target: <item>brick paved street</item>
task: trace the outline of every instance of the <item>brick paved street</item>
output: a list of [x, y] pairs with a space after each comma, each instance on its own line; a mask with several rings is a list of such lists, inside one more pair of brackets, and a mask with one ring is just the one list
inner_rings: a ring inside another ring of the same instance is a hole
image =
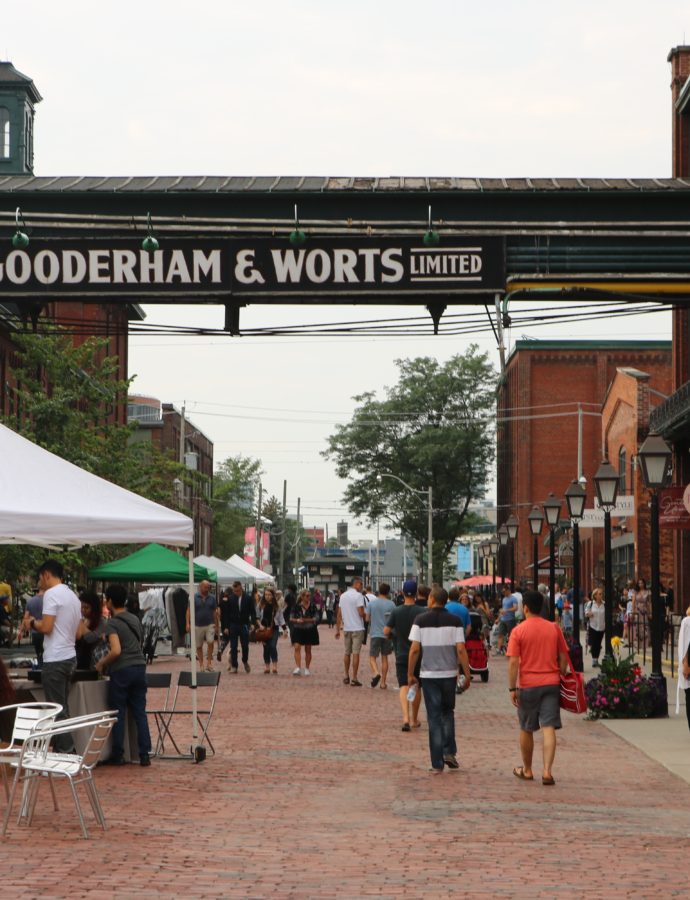
[[[105, 837], [94, 826], [92, 841], [82, 841], [67, 793], [62, 789], [60, 813], [53, 814], [48, 792], [42, 791], [32, 833], [13, 824], [3, 847], [3, 896], [92, 898], [129, 897], [347, 898], [364, 897], [627, 898], [688, 897], [687, 875], [680, 861], [690, 822], [690, 787], [600, 724], [567, 714], [555, 766], [556, 787], [520, 782], [510, 773], [519, 760], [515, 717], [506, 690], [505, 659], [493, 660], [490, 683], [475, 682], [469, 694], [459, 699], [457, 717], [461, 770], [430, 777], [426, 730], [401, 734], [397, 689], [371, 690], [367, 670], [362, 689], [341, 685], [341, 644], [322, 626], [320, 647], [315, 648], [312, 678], [294, 678], [288, 644], [281, 640], [281, 675], [265, 677], [258, 647], [251, 647], [252, 674], [223, 675], [212, 735], [219, 753], [202, 764], [154, 760], [152, 768], [99, 769], [96, 775], [109, 829]], [[183, 661], [163, 659], [153, 663], [157, 672], [181, 667]]]

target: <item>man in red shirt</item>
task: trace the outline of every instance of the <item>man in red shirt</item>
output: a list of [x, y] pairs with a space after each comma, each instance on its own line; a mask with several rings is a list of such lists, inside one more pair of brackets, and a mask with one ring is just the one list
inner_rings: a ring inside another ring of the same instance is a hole
[[517, 707], [520, 730], [520, 748], [523, 765], [513, 769], [513, 774], [521, 780], [533, 780], [532, 762], [534, 745], [533, 733], [541, 728], [543, 735], [543, 764], [542, 785], [555, 785], [552, 770], [556, 748], [556, 730], [561, 728], [560, 711], [560, 674], [568, 671], [569, 655], [562, 631], [556, 624], [541, 617], [542, 597], [538, 591], [526, 591], [523, 598], [525, 620], [511, 632], [507, 653], [509, 660], [509, 688], [513, 704]]

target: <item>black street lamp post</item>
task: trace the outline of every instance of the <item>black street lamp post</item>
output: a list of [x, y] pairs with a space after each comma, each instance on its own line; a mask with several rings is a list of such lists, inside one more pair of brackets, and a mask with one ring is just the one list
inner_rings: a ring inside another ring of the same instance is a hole
[[[583, 515], [586, 499], [586, 492], [584, 487], [578, 480], [573, 480], [565, 493], [570, 518], [572, 523], [573, 537], [573, 644], [580, 647], [580, 563], [579, 522]], [[581, 667], [581, 654], [575, 654], [579, 657], [579, 661]]]
[[659, 512], [658, 491], [669, 483], [671, 471], [670, 467], [672, 452], [665, 440], [658, 434], [650, 433], [639, 449], [638, 454], [646, 487], [651, 491], [651, 577], [652, 623], [651, 635], [652, 647], [652, 672], [651, 677], [656, 683], [658, 694], [656, 714], [662, 716], [668, 716], [668, 708], [666, 680], [662, 671], [661, 654], [663, 638], [663, 608], [660, 591], [659, 538]]
[[506, 550], [509, 540], [508, 530], [505, 523], [502, 524], [498, 530], [498, 535], [500, 546], [499, 550], [500, 558], [500, 574], [502, 582], [505, 583], [505, 560]]
[[546, 501], [542, 504], [546, 521], [550, 530], [549, 578], [549, 617], [551, 621], [555, 621], [555, 529], [559, 522], [561, 507], [561, 501], [551, 492]]
[[510, 571], [511, 591], [515, 591], [515, 543], [517, 539], [517, 535], [519, 526], [519, 519], [513, 514], [511, 514], [505, 524], [507, 529], [510, 542]]
[[493, 590], [492, 602], [495, 603], [496, 597], [496, 567], [498, 551], [500, 543], [497, 535], [493, 535], [489, 540], [489, 551], [492, 558]]
[[611, 512], [615, 506], [619, 487], [619, 477], [615, 470], [608, 460], [604, 460], [601, 464], [594, 477], [595, 488], [600, 507], [604, 510], [604, 585], [605, 607], [605, 657], [611, 657], [612, 653], [611, 640], [613, 636], [613, 588], [612, 563], [611, 532]]
[[539, 582], [538, 578], [539, 574], [539, 545], [538, 541], [544, 520], [544, 516], [539, 507], [535, 505], [527, 517], [533, 539], [533, 589], [537, 591]]

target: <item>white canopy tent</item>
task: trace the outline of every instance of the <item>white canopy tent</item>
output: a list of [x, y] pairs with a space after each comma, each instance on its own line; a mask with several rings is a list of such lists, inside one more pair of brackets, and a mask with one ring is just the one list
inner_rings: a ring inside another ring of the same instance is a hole
[[188, 547], [193, 544], [193, 522], [189, 517], [144, 498], [83, 470], [33, 443], [5, 426], [0, 425], [0, 544], [26, 544], [49, 547], [63, 545], [73, 548], [102, 543], [146, 543], [153, 541], [180, 547]]
[[[103, 543], [138, 543], [159, 542], [173, 546], [188, 548], [189, 582], [190, 598], [194, 593], [193, 550], [194, 528], [192, 519], [98, 477], [47, 451], [0, 423], [0, 544], [25, 544], [50, 548], [65, 546], [72, 548]], [[192, 734], [196, 757], [198, 728], [196, 690], [192, 690]], [[196, 686], [196, 655], [191, 653], [192, 686]], [[194, 603], [190, 603], [191, 634], [194, 634]]]
[[274, 576], [264, 572], [248, 563], [238, 555], [235, 554], [227, 560], [227, 563], [236, 568], [241, 570], [243, 574], [242, 580], [250, 580], [259, 583], [274, 582]]
[[231, 584], [236, 581], [242, 581], [246, 580], [246, 573], [238, 567], [215, 556], [209, 556], [202, 555], [195, 557], [194, 562], [210, 570], [214, 570], [217, 576], [216, 581], [217, 585], [225, 586]]

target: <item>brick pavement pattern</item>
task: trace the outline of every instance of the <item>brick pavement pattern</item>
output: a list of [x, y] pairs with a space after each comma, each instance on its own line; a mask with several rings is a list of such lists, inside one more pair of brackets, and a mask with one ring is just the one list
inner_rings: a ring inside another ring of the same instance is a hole
[[[90, 898], [356, 898], [624, 898], [688, 897], [689, 891], [681, 854], [688, 834], [690, 787], [599, 724], [565, 713], [554, 771], [556, 787], [518, 781], [511, 772], [519, 760], [516, 719], [506, 688], [506, 660], [492, 659], [489, 684], [474, 681], [470, 693], [458, 698], [456, 717], [461, 769], [430, 777], [426, 728], [402, 734], [396, 684], [385, 691], [368, 687], [354, 688], [342, 685], [342, 644], [322, 625], [320, 646], [315, 649], [311, 678], [291, 676], [293, 664], [287, 640], [280, 641], [280, 676], [264, 675], [259, 647], [251, 647], [252, 674], [223, 675], [211, 733], [218, 753], [202, 763], [154, 760], [151, 767], [100, 768], [95, 775], [109, 830], [103, 835], [87, 813], [92, 839], [83, 841], [69, 796], [57, 785], [61, 811], [55, 813], [44, 785], [31, 830], [13, 823], [3, 845], [2, 896]], [[153, 671], [180, 670], [183, 660], [156, 659]]]

